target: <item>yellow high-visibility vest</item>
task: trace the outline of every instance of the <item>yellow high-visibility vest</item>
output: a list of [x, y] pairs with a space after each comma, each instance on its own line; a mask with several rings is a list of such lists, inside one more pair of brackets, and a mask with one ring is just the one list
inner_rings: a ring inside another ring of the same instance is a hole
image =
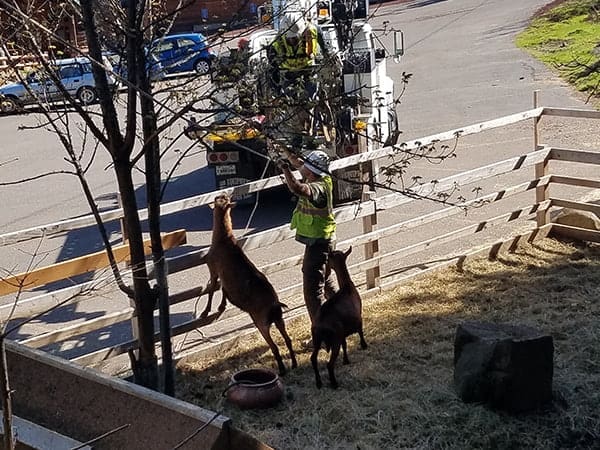
[[288, 70], [299, 70], [310, 66], [312, 62], [309, 52], [314, 53], [318, 45], [317, 36], [317, 31], [314, 26], [310, 26], [303, 34], [296, 48], [292, 47], [287, 41], [284, 36], [279, 36], [273, 43], [273, 47], [278, 57], [281, 61], [278, 67]]
[[322, 208], [317, 208], [306, 198], [301, 196], [293, 213], [291, 223], [291, 229], [296, 229], [297, 235], [309, 238], [317, 238], [330, 239], [334, 234], [336, 229], [336, 225], [333, 213], [333, 185], [331, 177], [326, 175], [316, 182], [324, 183], [327, 200], [326, 206]]

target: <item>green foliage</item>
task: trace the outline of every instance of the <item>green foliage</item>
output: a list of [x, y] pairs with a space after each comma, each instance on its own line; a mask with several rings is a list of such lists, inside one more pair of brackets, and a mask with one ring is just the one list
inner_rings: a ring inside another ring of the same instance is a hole
[[517, 37], [517, 45], [552, 67], [558, 69], [562, 77], [572, 84], [579, 90], [595, 96], [600, 95], [600, 22], [597, 18], [600, 10], [600, 0], [567, 0], [566, 2], [535, 19], [527, 29]]
[[576, 16], [587, 16], [588, 19], [594, 21], [598, 21], [598, 14], [600, 7], [600, 0], [569, 0], [543, 13], [541, 17], [542, 17], [552, 22], [560, 22]]

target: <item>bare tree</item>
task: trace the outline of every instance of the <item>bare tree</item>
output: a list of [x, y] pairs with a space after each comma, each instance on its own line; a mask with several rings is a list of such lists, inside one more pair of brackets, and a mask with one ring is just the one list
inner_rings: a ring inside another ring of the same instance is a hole
[[[87, 56], [91, 62], [99, 108], [82, 105], [62, 84], [53, 67], [53, 58], [49, 51], [58, 43], [73, 55], [81, 54], [81, 50], [62, 38], [44, 18], [44, 8], [53, 2], [30, 0], [26, 2], [1, 0], [0, 13], [12, 26], [1, 34], [1, 43], [9, 55], [16, 53], [34, 55], [50, 81], [61, 92], [66, 104], [78, 114], [81, 123], [73, 124], [69, 114], [47, 105], [42, 97], [28, 87], [30, 95], [37, 96], [37, 103], [47, 120], [39, 126], [53, 131], [67, 151], [67, 160], [78, 178], [93, 213], [99, 218], [92, 191], [86, 181], [86, 162], [83, 151], [77, 151], [72, 134], [74, 129], [85, 130], [83, 141], [103, 147], [110, 155], [120, 194], [131, 255], [132, 285], [128, 287], [120, 278], [116, 262], [111, 258], [111, 264], [120, 289], [134, 301], [138, 322], [139, 347], [136, 355], [131, 355], [135, 382], [156, 390], [159, 383], [157, 358], [154, 343], [154, 310], [159, 302], [165, 392], [172, 395], [174, 391], [166, 268], [160, 232], [160, 201], [162, 193], [160, 135], [185, 113], [185, 106], [176, 112], [166, 103], [161, 104], [161, 111], [166, 111], [171, 117], [164, 119], [156, 112], [155, 97], [150, 83], [146, 49], [150, 41], [156, 37], [153, 33], [154, 25], [168, 20], [168, 13], [157, 18], [148, 13], [147, 2], [140, 0], [121, 2], [105, 0], [73, 2], [60, 2], [63, 8], [70, 8], [70, 13], [81, 20], [86, 36]], [[156, 282], [152, 285], [147, 272], [143, 244], [143, 232], [133, 175], [139, 169], [145, 174], [149, 227]], [[121, 81], [126, 87], [125, 104], [121, 105], [110, 81], [114, 74], [108, 73], [102, 59], [105, 49], [120, 50], [127, 70]], [[111, 256], [110, 244], [103, 223], [98, 219], [98, 226], [107, 250]], [[15, 73], [27, 87], [27, 83], [15, 62]]]

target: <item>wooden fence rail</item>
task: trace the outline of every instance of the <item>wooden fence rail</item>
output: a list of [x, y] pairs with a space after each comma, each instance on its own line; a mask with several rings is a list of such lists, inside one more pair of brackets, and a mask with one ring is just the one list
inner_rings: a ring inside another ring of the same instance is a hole
[[[382, 273], [382, 264], [389, 264], [428, 249], [479, 233], [491, 227], [534, 216], [545, 221], [551, 208], [565, 207], [594, 212], [600, 216], [600, 206], [548, 196], [549, 188], [552, 183], [588, 188], [600, 188], [600, 180], [549, 173], [552, 161], [600, 165], [600, 152], [593, 152], [536, 145], [534, 150], [515, 157], [440, 179], [435, 182], [435, 190], [442, 191], [457, 186], [470, 186], [501, 176], [529, 170], [531, 175], [527, 181], [508, 186], [475, 199], [442, 208], [426, 214], [383, 227], [378, 227], [378, 216], [389, 210], [411, 204], [417, 200], [393, 193], [379, 197], [369, 192], [361, 202], [336, 208], [336, 221], [340, 224], [362, 219], [364, 233], [338, 242], [340, 248], [350, 245], [366, 247], [365, 259], [349, 267], [352, 273], [365, 273], [365, 280], [358, 283], [365, 292], [374, 292], [390, 287], [407, 276], [402, 273]], [[475, 206], [484, 207], [505, 200], [516, 202], [515, 197], [531, 191], [537, 191], [536, 200], [511, 210], [444, 233], [420, 242], [384, 251], [379, 242], [402, 232], [430, 224], [442, 222]], [[524, 112], [411, 141], [401, 147], [408, 149], [533, 119], [537, 122], [546, 115], [593, 119], [600, 119], [599, 112], [556, 108], [536, 108]], [[40, 313], [61, 302], [76, 303], [82, 299], [78, 295], [87, 289], [112, 283], [111, 277], [105, 276], [99, 279], [44, 294], [9, 305], [0, 306], [0, 319], [23, 318]], [[134, 309], [130, 307], [85, 322], [24, 339], [23, 343], [33, 347], [42, 347], [128, 320], [136, 316]], [[92, 219], [87, 216], [0, 235], [0, 245], [12, 244], [40, 236], [64, 232], [94, 224]], [[538, 228], [508, 240], [497, 242], [467, 254], [451, 256], [447, 261], [430, 266], [437, 268], [488, 252], [490, 254], [515, 245], [523, 240], [548, 235], [556, 225], [541, 223]], [[264, 248], [277, 243], [293, 239], [294, 234], [287, 224], [247, 236], [238, 241], [245, 250]], [[169, 275], [195, 268], [204, 263], [208, 248], [204, 248], [168, 259]], [[136, 348], [136, 339], [78, 357], [73, 360], [84, 365], [93, 364]], [[224, 322], [235, 320], [230, 311], [213, 314], [206, 318], [195, 317], [175, 327], [172, 332], [173, 337], [212, 323], [217, 319]], [[395, 155], [399, 149], [385, 148], [332, 162], [332, 170]], [[170, 214], [210, 203], [217, 192], [213, 192], [162, 205], [162, 214]], [[269, 275], [301, 265], [302, 255], [293, 256], [263, 265], [260, 269]], [[233, 194], [241, 192], [253, 192], [281, 184], [278, 176], [221, 191]], [[169, 303], [174, 304], [195, 298], [206, 293], [202, 285], [171, 294]], [[301, 283], [297, 282], [280, 290], [281, 298], [301, 293]], [[122, 216], [121, 209], [103, 213], [104, 220], [119, 220]], [[0, 284], [0, 296], [16, 284], [16, 278]], [[575, 234], [597, 240], [600, 233], [590, 233], [580, 230]], [[430, 191], [433, 184], [427, 183], [414, 190], [416, 194]], [[45, 271], [40, 280], [47, 282], [53, 278]], [[295, 314], [303, 311], [303, 307], [291, 305]], [[103, 265], [96, 261], [91, 267], [95, 270]], [[567, 233], [570, 227], [558, 227], [561, 232]], [[59, 272], [58, 278], [63, 279], [64, 269]]]

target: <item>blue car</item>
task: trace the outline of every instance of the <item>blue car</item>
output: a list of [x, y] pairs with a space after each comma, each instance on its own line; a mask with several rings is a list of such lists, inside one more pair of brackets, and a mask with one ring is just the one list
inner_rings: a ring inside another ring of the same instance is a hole
[[[103, 53], [103, 54], [111, 63], [114, 73], [123, 79], [127, 79], [128, 75], [126, 60], [120, 53], [117, 53], [108, 51]], [[154, 82], [162, 80], [165, 76], [165, 72], [160, 62], [152, 55], [148, 55], [146, 63], [147, 65], [147, 73], [150, 81]]]
[[212, 63], [217, 55], [210, 50], [206, 37], [199, 33], [188, 33], [184, 34], [169, 35], [153, 41], [149, 50], [150, 54], [159, 61], [162, 67], [167, 74], [190, 72], [194, 71], [199, 74], [206, 74], [210, 72]]

